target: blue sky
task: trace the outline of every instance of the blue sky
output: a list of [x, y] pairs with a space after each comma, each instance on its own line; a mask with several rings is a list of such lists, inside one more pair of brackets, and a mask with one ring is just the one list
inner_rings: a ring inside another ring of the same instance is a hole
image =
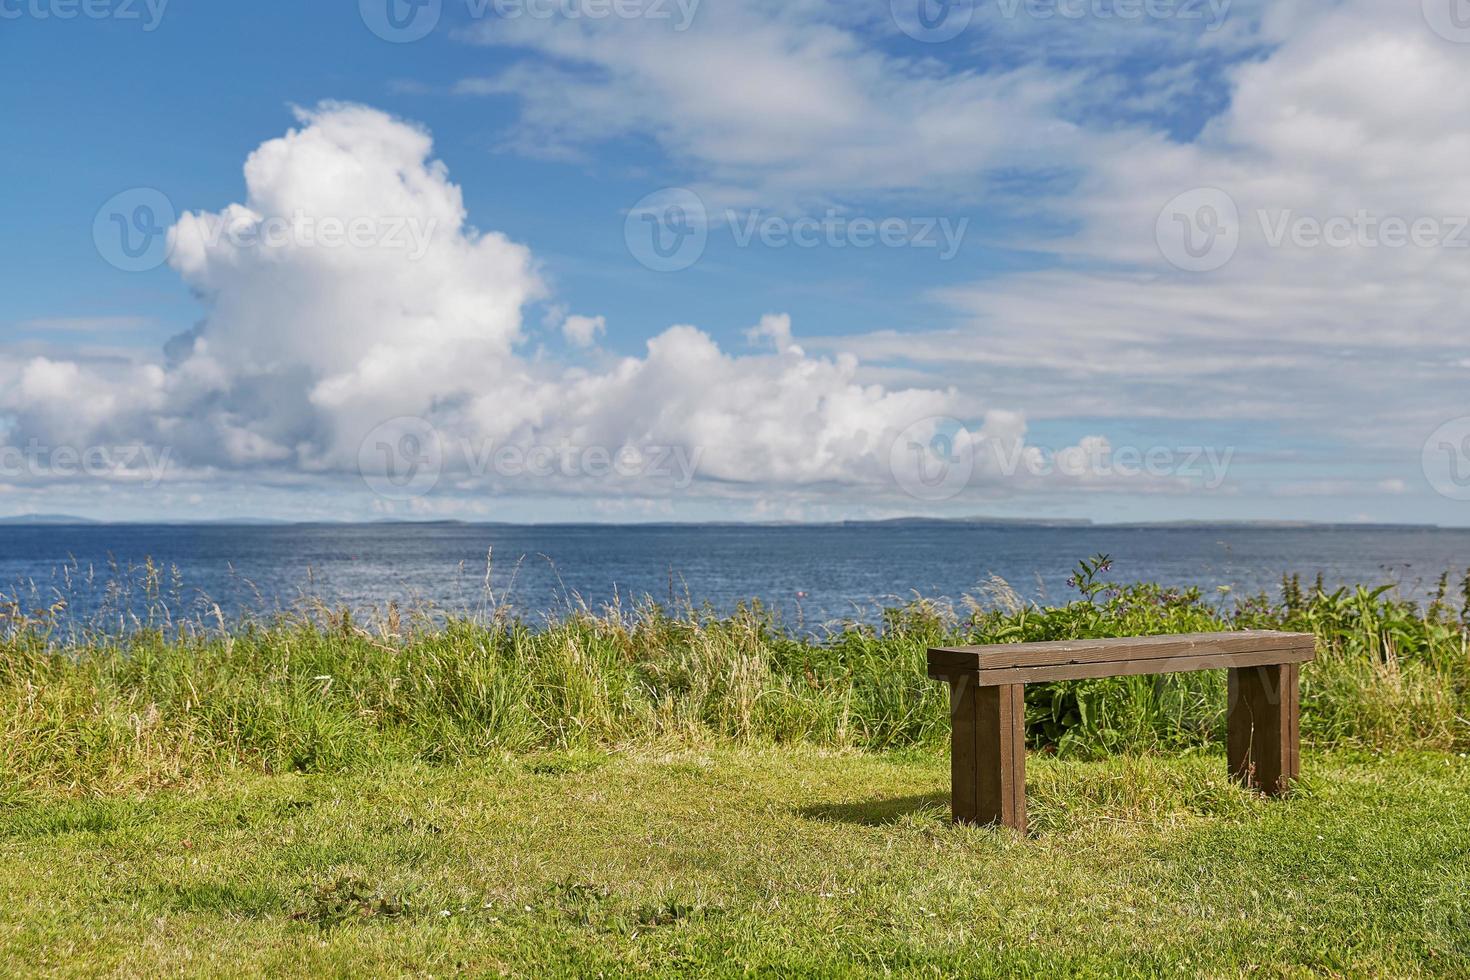
[[[883, 329], [913, 321], [915, 295], [980, 271], [1022, 267], [1041, 261], [979, 240], [986, 217], [982, 206], [942, 212], [980, 223], [965, 251], [967, 271], [959, 276], [927, 253], [719, 248], [734, 236], [717, 236], [708, 261], [678, 277], [653, 274], [633, 261], [624, 242], [624, 211], [650, 191], [691, 181], [697, 174], [639, 139], [618, 140], [567, 162], [532, 158], [505, 148], [519, 115], [515, 99], [447, 95], [461, 79], [484, 76], [535, 58], [519, 51], [478, 47], [454, 38], [453, 25], [473, 23], [464, 4], [448, 4], [440, 28], [416, 44], [387, 44], [366, 29], [353, 4], [304, 5], [266, 0], [245, 13], [217, 5], [169, 4], [154, 32], [144, 30], [147, 20], [18, 20], [4, 34], [6, 81], [31, 93], [11, 106], [12, 152], [6, 155], [6, 212], [44, 236], [3, 243], [10, 317], [20, 321], [64, 315], [114, 315], [122, 308], [158, 319], [157, 329], [127, 338], [153, 347], [193, 323], [201, 311], [169, 268], [144, 276], [120, 275], [97, 255], [88, 231], [97, 206], [118, 191], [137, 186], [164, 188], [179, 209], [214, 209], [242, 195], [240, 168], [248, 153], [292, 124], [289, 107], [330, 99], [365, 103], [430, 128], [437, 156], [449, 165], [474, 220], [533, 246], [557, 284], [557, 302], [607, 313], [610, 347], [635, 354], [647, 336], [673, 322], [696, 322], [722, 340], [735, 338], [768, 308], [792, 312], [813, 334]], [[34, 163], [48, 160], [48, 171], [38, 184]]]
[[[95, 1], [88, 16], [62, 0], [2, 0], [0, 78], [7, 86], [0, 193], [10, 232], [0, 243], [0, 514], [63, 511], [104, 518], [810, 519], [959, 513], [1128, 520], [1237, 518], [1464, 522], [1470, 464], [1460, 218], [1468, 205], [1460, 95], [1470, 88], [1470, 44], [1446, 5], [1058, 0], [849, 4], [712, 0], [526, 0], [222, 5]], [[172, 227], [155, 268], [131, 272], [93, 231], [134, 215], [140, 193], [162, 194]], [[302, 238], [299, 221], [371, 221], [377, 239], [336, 250]], [[258, 232], [273, 220], [298, 223], [276, 248], [209, 236], [229, 214]], [[704, 247], [666, 262], [649, 243], [683, 228]], [[396, 249], [393, 227], [423, 230], [423, 254]], [[1395, 243], [1393, 221], [1420, 228], [1422, 241]], [[542, 452], [559, 460], [532, 473], [515, 461]]]

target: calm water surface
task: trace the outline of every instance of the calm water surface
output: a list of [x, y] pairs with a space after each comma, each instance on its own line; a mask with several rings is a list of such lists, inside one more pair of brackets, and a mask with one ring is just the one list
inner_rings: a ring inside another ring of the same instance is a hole
[[486, 608], [486, 557], [493, 554], [490, 582], [494, 597], [531, 616], [559, 609], [579, 596], [594, 608], [619, 598], [687, 596], [725, 611], [741, 600], [759, 598], [779, 610], [788, 625], [812, 627], [840, 618], [872, 618], [877, 606], [917, 594], [954, 597], [976, 593], [990, 576], [1002, 577], [1027, 599], [1066, 598], [1065, 580], [1078, 559], [1101, 552], [1114, 556], [1114, 578], [1249, 592], [1274, 588], [1285, 571], [1324, 575], [1330, 583], [1399, 583], [1405, 592], [1422, 597], [1441, 572], [1470, 566], [1470, 530], [1324, 527], [1284, 529], [1241, 527], [1140, 528], [949, 525], [751, 526], [505, 526], [380, 524], [267, 527], [104, 525], [0, 528], [0, 593], [24, 592], [32, 602], [66, 594], [73, 616], [113, 617], [130, 601], [106, 589], [118, 570], [152, 560], [169, 570], [164, 590], [195, 612], [206, 595], [230, 617], [290, 605], [306, 593], [361, 608], [417, 602], [466, 613]]

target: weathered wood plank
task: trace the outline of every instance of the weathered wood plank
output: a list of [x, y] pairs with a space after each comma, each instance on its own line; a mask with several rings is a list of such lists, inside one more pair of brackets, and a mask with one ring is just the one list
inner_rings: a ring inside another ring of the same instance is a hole
[[1027, 799], [1025, 777], [1026, 738], [1024, 684], [1013, 684], [1000, 688], [1003, 706], [1009, 691], [1009, 706], [1003, 713], [1001, 721], [1002, 743], [1002, 771], [1008, 778], [1009, 791], [1002, 804], [1002, 823], [1023, 834], [1027, 832]]
[[952, 817], [955, 822], [979, 822], [981, 818], [978, 799], [980, 714], [979, 695], [980, 688], [970, 676], [956, 677], [950, 688], [952, 731], [951, 758], [952, 797]]
[[1291, 663], [1232, 669], [1229, 675], [1227, 757], [1232, 776], [1267, 795], [1284, 795], [1300, 774], [1300, 723], [1299, 664]]
[[951, 750], [952, 788], [952, 817], [957, 822], [1003, 825], [1024, 832], [1026, 828], [1024, 695], [1022, 685], [978, 687], [966, 677], [958, 677], [952, 687], [953, 739]]
[[1273, 631], [1236, 631], [1228, 632], [1130, 638], [1114, 638], [936, 648], [929, 651], [930, 664], [971, 669], [1007, 668], [1174, 658], [1190, 656], [1244, 654], [1314, 648], [1316, 639], [1310, 634], [1288, 633]]
[[970, 674], [981, 687], [987, 686], [1107, 677], [1184, 672], [1203, 670], [1242, 668], [1285, 663], [1299, 664], [1314, 659], [1315, 651], [1308, 647], [1259, 652], [1185, 656], [1155, 659], [1134, 659], [1106, 662], [1092, 662], [977, 670], [930, 661], [928, 675], [935, 680], [945, 680], [960, 674]]

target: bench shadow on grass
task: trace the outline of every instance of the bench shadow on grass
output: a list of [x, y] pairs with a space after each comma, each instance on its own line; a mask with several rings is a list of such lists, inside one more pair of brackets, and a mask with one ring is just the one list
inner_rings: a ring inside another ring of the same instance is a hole
[[932, 811], [948, 818], [950, 799], [948, 792], [913, 795], [884, 799], [810, 805], [797, 808], [797, 813], [808, 819], [848, 823], [866, 826], [883, 826], [897, 823], [908, 817]]

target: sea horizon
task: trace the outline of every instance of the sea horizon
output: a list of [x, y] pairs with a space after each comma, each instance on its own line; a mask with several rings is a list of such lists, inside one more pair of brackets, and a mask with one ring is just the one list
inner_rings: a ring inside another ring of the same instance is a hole
[[33, 526], [257, 527], [262, 526], [443, 526], [536, 528], [573, 527], [832, 527], [890, 525], [955, 525], [1013, 527], [1144, 529], [1157, 528], [1297, 528], [1470, 530], [1470, 526], [1425, 522], [1363, 521], [1322, 521], [1306, 519], [1184, 519], [1153, 521], [1103, 521], [1090, 518], [1041, 518], [912, 516], [823, 520], [669, 520], [619, 521], [506, 521], [453, 518], [423, 518], [400, 517], [359, 520], [266, 518], [245, 516], [213, 519], [170, 520], [165, 518], [100, 519], [74, 515], [24, 514], [0, 517], [0, 527]]
[[305, 599], [367, 612], [395, 604], [472, 615], [492, 604], [532, 619], [648, 599], [727, 613], [754, 600], [797, 628], [843, 621], [881, 622], [883, 611], [921, 597], [960, 604], [1007, 591], [1024, 602], [1053, 603], [1076, 597], [1068, 582], [1079, 561], [1099, 554], [1112, 556], [1114, 582], [1153, 582], [1170, 589], [1198, 589], [1213, 602], [1279, 592], [1283, 576], [1321, 577], [1327, 588], [1392, 585], [1406, 598], [1424, 602], [1447, 574], [1457, 588], [1470, 560], [1470, 530], [1420, 526], [1301, 524], [1160, 524], [1151, 526], [1009, 521], [908, 519], [815, 524], [734, 523], [508, 524], [459, 522], [287, 523], [0, 523], [0, 595], [28, 595], [27, 604], [40, 608], [62, 598], [68, 616], [80, 622], [113, 615], [123, 594], [135, 602], [146, 594], [137, 581], [151, 571], [171, 589], [170, 616], [216, 605], [230, 619], [284, 610]]

